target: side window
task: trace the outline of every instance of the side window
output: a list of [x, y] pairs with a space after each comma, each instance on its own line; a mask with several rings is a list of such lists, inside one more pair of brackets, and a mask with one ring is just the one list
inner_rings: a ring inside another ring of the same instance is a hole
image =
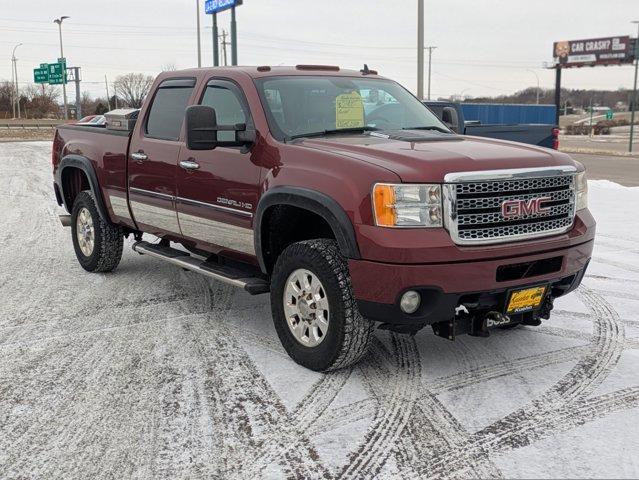
[[178, 141], [188, 101], [192, 93], [195, 83], [195, 79], [178, 79], [176, 80], [167, 80], [160, 85], [156, 93], [151, 106], [146, 125], [146, 136], [161, 139]]
[[[216, 112], [217, 124], [230, 125], [240, 123], [246, 123], [247, 116], [242, 104], [234, 91], [222, 85], [208, 85], [204, 94], [201, 104], [214, 108]], [[235, 132], [218, 132], [218, 141], [235, 141]]]

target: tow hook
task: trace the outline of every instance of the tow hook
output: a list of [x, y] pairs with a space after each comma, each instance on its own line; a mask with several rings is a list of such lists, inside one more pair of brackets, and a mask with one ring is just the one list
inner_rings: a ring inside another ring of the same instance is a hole
[[450, 340], [454, 340], [456, 336], [463, 334], [467, 334], [478, 337], [489, 337], [491, 328], [512, 324], [512, 320], [508, 315], [495, 311], [490, 311], [484, 315], [478, 314], [475, 315], [464, 312], [458, 312], [454, 319], [449, 321], [439, 322], [432, 325], [433, 331], [437, 335]]

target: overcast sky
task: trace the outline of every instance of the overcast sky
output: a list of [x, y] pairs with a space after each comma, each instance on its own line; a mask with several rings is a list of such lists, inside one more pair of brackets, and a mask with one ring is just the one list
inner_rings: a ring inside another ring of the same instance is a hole
[[[540, 77], [541, 86], [551, 88], [554, 84], [554, 72], [543, 69], [543, 63], [552, 61], [552, 41], [630, 34], [636, 36], [636, 26], [629, 21], [639, 19], [639, 0], [425, 0], [425, 45], [434, 45], [432, 87], [433, 97], [460, 94], [473, 96], [506, 94], [536, 84], [535, 73]], [[179, 68], [197, 66], [194, 0], [0, 0], [0, 79], [9, 79], [11, 51], [16, 43], [23, 43], [17, 52], [20, 84], [32, 82], [32, 69], [42, 63], [55, 61], [59, 55], [58, 31], [53, 19], [62, 15], [71, 16], [63, 25], [65, 52], [69, 66], [82, 66], [83, 88], [95, 96], [104, 95], [104, 74], [112, 81], [117, 75], [133, 71], [155, 75], [166, 65], [172, 64]], [[246, 0], [238, 10], [239, 64], [260, 65], [312, 63], [332, 64], [359, 69], [365, 62], [382, 74], [395, 79], [414, 91], [416, 86], [416, 62], [417, 0]], [[633, 72], [632, 66], [564, 70], [564, 86], [571, 88], [607, 88], [632, 87]], [[212, 64], [211, 18], [201, 12], [204, 67]], [[220, 27], [229, 29], [230, 13], [219, 14]]]

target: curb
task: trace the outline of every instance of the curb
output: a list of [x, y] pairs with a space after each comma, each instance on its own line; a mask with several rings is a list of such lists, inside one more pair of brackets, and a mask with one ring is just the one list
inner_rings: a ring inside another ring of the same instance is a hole
[[584, 148], [580, 148], [560, 147], [559, 151], [565, 153], [591, 154], [592, 155], [605, 155], [609, 156], [622, 157], [630, 159], [639, 159], [639, 153], [634, 153], [604, 150]]

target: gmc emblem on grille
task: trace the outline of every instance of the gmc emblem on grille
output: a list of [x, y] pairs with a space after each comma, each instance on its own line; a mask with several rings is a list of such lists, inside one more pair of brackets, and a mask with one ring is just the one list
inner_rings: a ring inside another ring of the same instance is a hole
[[544, 197], [536, 198], [528, 200], [523, 200], [517, 199], [504, 201], [501, 205], [501, 212], [503, 217], [507, 219], [529, 215], [534, 215], [548, 213], [551, 209], [548, 207], [543, 207], [542, 203], [552, 200], [552, 197]]

